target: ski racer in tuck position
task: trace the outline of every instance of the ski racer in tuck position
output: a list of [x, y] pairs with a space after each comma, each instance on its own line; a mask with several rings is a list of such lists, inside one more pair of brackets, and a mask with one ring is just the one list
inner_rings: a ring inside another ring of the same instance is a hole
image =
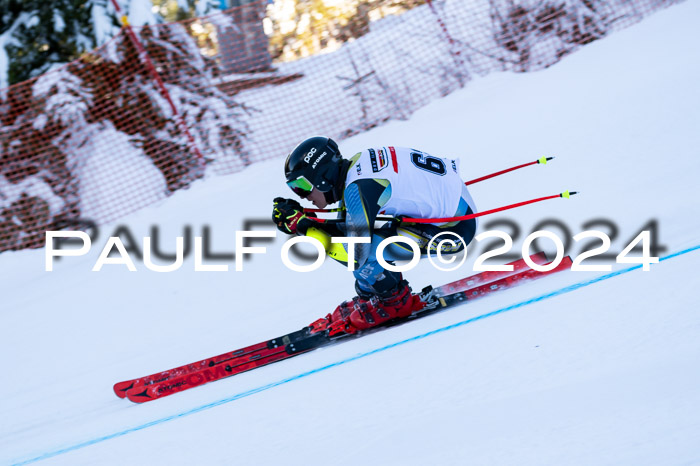
[[[401, 273], [384, 269], [377, 260], [377, 247], [383, 239], [394, 236], [407, 237], [418, 245], [422, 256], [435, 252], [438, 241], [431, 242], [432, 237], [444, 232], [456, 233], [465, 241], [442, 242], [440, 254], [454, 254], [460, 252], [473, 239], [477, 225], [476, 219], [440, 224], [409, 224], [393, 220], [376, 229], [375, 222], [379, 214], [398, 218], [442, 218], [469, 215], [476, 212], [475, 204], [459, 174], [459, 161], [435, 157], [415, 149], [388, 146], [365, 149], [348, 160], [343, 158], [335, 141], [325, 137], [312, 137], [301, 142], [288, 156], [285, 163], [286, 183], [298, 197], [311, 201], [319, 210], [340, 201], [341, 215], [337, 222], [319, 222], [314, 213], [305, 213], [301, 205], [294, 199], [275, 198], [272, 217], [279, 230], [287, 234], [315, 236], [320, 231], [331, 237], [371, 237], [371, 243], [355, 244], [355, 289], [358, 296], [341, 304], [323, 320], [325, 325], [350, 334], [376, 326], [397, 318], [408, 317], [419, 305], [418, 296], [411, 293], [411, 289]], [[405, 243], [393, 242], [383, 250], [383, 257], [388, 262], [411, 259], [414, 251]], [[347, 244], [342, 244], [341, 253], [330, 256], [347, 266]]]

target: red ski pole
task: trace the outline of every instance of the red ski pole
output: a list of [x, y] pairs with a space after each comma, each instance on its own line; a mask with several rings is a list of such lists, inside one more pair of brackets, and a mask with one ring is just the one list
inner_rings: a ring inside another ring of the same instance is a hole
[[444, 223], [467, 220], [518, 207], [550, 199], [563, 197], [564, 198], [570, 198], [571, 195], [577, 194], [577, 192], [573, 192], [565, 191], [565, 192], [555, 195], [548, 196], [529, 200], [481, 212], [464, 216], [428, 219], [405, 218], [399, 219], [404, 223]]
[[469, 186], [469, 185], [477, 183], [481, 181], [501, 175], [506, 173], [512, 171], [532, 165], [537, 164], [546, 164], [548, 161], [553, 159], [555, 157], [544, 157], [544, 156], [539, 159], [534, 161], [523, 164], [506, 169], [487, 175], [466, 182], [465, 185]]

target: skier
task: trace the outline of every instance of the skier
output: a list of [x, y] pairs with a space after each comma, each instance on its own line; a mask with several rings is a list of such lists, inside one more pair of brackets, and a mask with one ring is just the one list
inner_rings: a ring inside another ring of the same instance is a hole
[[[320, 223], [313, 213], [305, 213], [297, 200], [274, 198], [273, 219], [279, 230], [287, 234], [316, 236], [311, 233], [321, 231], [331, 237], [370, 237], [371, 243], [355, 244], [355, 289], [358, 296], [341, 304], [325, 318], [326, 324], [350, 333], [376, 326], [396, 318], [407, 317], [419, 306], [418, 297], [411, 294], [411, 289], [401, 273], [385, 270], [376, 260], [377, 245], [384, 239], [393, 236], [403, 236], [415, 241], [423, 255], [428, 253], [428, 246], [435, 252], [437, 241], [430, 244], [432, 238], [443, 232], [457, 233], [465, 242], [443, 243], [440, 254], [454, 254], [460, 252], [473, 238], [477, 224], [475, 219], [439, 224], [408, 224], [393, 220], [378, 228], [374, 226], [378, 215], [386, 215], [396, 218], [439, 218], [463, 216], [477, 212], [473, 201], [459, 174], [458, 160], [438, 158], [414, 149], [390, 146], [369, 148], [348, 159], [343, 158], [335, 141], [325, 137], [312, 137], [300, 143], [288, 156], [285, 163], [285, 174], [288, 185], [296, 195], [311, 202], [320, 209], [340, 201], [344, 211], [337, 223]], [[383, 256], [387, 262], [412, 259], [413, 251], [407, 244], [395, 242], [384, 249]], [[343, 264], [347, 261], [347, 245], [343, 245], [345, 259], [332, 255]]]

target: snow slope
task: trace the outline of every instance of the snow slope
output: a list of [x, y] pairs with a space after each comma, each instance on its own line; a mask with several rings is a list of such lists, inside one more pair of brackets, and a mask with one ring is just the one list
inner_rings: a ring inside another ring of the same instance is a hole
[[[352, 276], [329, 260], [317, 273], [301, 274], [286, 270], [280, 261], [281, 235], [238, 273], [230, 260], [228, 272], [195, 273], [191, 256], [177, 272], [158, 274], [136, 261], [137, 272], [127, 272], [125, 266], [106, 265], [100, 273], [90, 272], [113, 226], [104, 229], [87, 257], [61, 259], [51, 273], [44, 271], [44, 250], [0, 254], [0, 366], [3, 370], [0, 399], [0, 465], [39, 461], [48, 464], [359, 464], [700, 464], [700, 316], [698, 312], [700, 220], [695, 186], [700, 169], [700, 104], [698, 55], [700, 3], [687, 2], [658, 13], [638, 25], [587, 46], [550, 69], [530, 74], [490, 76], [418, 111], [408, 122], [395, 122], [343, 142], [346, 154], [370, 144], [410, 145], [434, 154], [461, 157], [465, 180], [543, 155], [556, 154], [556, 161], [475, 185], [472, 193], [481, 209], [570, 189], [583, 191], [578, 197], [522, 208], [503, 217], [517, 221], [524, 233], [545, 218], [558, 218], [577, 234], [590, 219], [609, 218], [620, 229], [611, 249], [618, 253], [646, 222], [656, 218], [665, 254], [678, 253], [645, 272], [615, 266], [616, 274], [569, 272], [417, 321], [144, 405], [134, 405], [114, 397], [112, 383], [177, 365], [295, 330], [323, 315], [352, 293]], [[159, 225], [162, 249], [174, 250], [174, 238], [189, 224], [199, 237], [204, 225], [211, 226], [214, 252], [233, 252], [235, 233], [247, 219], [267, 218], [272, 197], [286, 195], [280, 159], [254, 165], [240, 174], [208, 180], [123, 220], [137, 238], [148, 235], [151, 225]], [[447, 281], [470, 273], [476, 254], [459, 271], [440, 273], [424, 262], [406, 275], [415, 288]]]

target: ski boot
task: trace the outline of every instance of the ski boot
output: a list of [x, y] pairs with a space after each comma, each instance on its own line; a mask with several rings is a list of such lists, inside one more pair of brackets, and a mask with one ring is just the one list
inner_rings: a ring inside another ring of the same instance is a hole
[[382, 295], [360, 295], [355, 297], [350, 301], [343, 302], [331, 313], [310, 325], [311, 333], [327, 330], [330, 337], [341, 333], [354, 334], [360, 331], [381, 325], [394, 319], [407, 317], [424, 306], [424, 302], [420, 300], [419, 296], [411, 294], [411, 289], [406, 281], [402, 280], [394, 289]]
[[317, 320], [309, 325], [310, 333], [316, 333], [326, 331], [328, 332], [328, 336], [332, 336], [345, 333], [348, 334], [355, 334], [359, 330], [355, 328], [350, 324], [349, 318], [354, 309], [358, 308], [367, 308], [371, 301], [356, 296], [350, 301], [346, 301], [337, 306], [335, 310], [324, 317]]

